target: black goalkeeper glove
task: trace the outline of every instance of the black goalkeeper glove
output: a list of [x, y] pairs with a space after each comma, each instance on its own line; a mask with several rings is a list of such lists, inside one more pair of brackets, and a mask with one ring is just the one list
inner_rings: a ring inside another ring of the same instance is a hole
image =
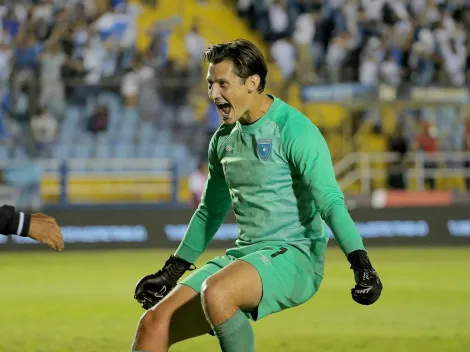
[[351, 264], [351, 269], [353, 269], [356, 284], [354, 288], [351, 289], [352, 298], [358, 303], [364, 305], [370, 305], [378, 300], [382, 292], [383, 286], [377, 272], [374, 269], [371, 264], [366, 251], [362, 250], [357, 250], [352, 252], [348, 256], [348, 260]]
[[145, 310], [149, 309], [158, 303], [176, 286], [177, 282], [187, 270], [194, 270], [195, 268], [193, 264], [189, 263], [182, 259], [171, 255], [161, 270], [156, 273], [145, 276], [136, 285], [134, 297]]

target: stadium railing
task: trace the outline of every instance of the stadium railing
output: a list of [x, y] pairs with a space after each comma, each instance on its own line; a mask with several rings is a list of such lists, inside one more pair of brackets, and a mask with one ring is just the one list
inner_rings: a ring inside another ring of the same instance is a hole
[[400, 154], [388, 152], [377, 153], [371, 152], [356, 152], [348, 155], [335, 164], [335, 173], [342, 190], [348, 193], [359, 193], [365, 195], [371, 194], [375, 189], [388, 188], [387, 177], [393, 166], [395, 172], [402, 173], [408, 190], [413, 191], [426, 191], [426, 179], [433, 179], [437, 190], [454, 190], [463, 192], [467, 191], [464, 179], [470, 179], [470, 166], [470, 152], [437, 152], [433, 154], [426, 154], [422, 152], [409, 152], [400, 163]]

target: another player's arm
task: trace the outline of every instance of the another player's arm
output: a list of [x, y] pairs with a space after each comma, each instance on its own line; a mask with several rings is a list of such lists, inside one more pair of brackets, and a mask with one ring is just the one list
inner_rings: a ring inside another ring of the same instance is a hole
[[40, 213], [34, 214], [30, 214], [22, 212], [17, 212], [13, 206], [9, 205], [3, 205], [0, 209], [0, 233], [6, 235], [18, 235], [24, 237], [29, 237], [35, 240], [46, 244], [53, 249], [62, 250], [64, 246], [64, 243], [61, 231], [56, 221], [53, 217]]
[[[353, 298], [361, 304], [372, 304], [380, 295], [382, 285], [370, 262], [364, 247], [362, 239], [349, 213], [344, 201], [344, 195], [337, 183], [329, 149], [325, 140], [316, 126], [303, 117], [291, 122], [282, 130], [281, 135], [284, 150], [289, 161], [299, 172], [312, 194], [316, 205], [323, 219], [331, 229], [341, 249], [348, 259], [355, 274], [355, 278], [358, 285], [352, 290]], [[365, 286], [368, 291], [365, 298], [357, 296]], [[374, 285], [373, 289], [369, 289], [370, 284]]]
[[8, 205], [4, 205], [0, 207], [0, 233], [4, 235], [18, 235], [27, 238], [31, 220], [31, 215], [21, 212], [17, 212], [13, 206]]
[[192, 217], [187, 230], [179, 246], [174, 255], [169, 258], [161, 270], [156, 273], [145, 276], [137, 283], [134, 296], [144, 309], [148, 309], [155, 305], [175, 287], [177, 282], [186, 271], [190, 269], [192, 265], [205, 250], [224, 220], [231, 203], [228, 187], [225, 181], [221, 164], [217, 154], [216, 138], [213, 138], [209, 148], [209, 160], [208, 167], [209, 173], [200, 204]]

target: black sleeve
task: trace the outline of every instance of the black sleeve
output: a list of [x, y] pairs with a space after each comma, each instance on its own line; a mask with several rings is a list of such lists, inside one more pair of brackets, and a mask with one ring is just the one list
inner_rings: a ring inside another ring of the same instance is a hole
[[16, 212], [14, 207], [9, 205], [3, 205], [0, 209], [0, 234], [7, 235], [19, 235], [25, 237], [29, 236], [28, 235], [31, 218], [32, 215], [21, 212]]

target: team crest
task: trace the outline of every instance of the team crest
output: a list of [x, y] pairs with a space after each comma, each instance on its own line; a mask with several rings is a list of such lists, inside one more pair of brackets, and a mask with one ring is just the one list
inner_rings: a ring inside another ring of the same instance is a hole
[[257, 140], [257, 145], [258, 153], [261, 159], [265, 161], [269, 158], [271, 152], [272, 146], [272, 141], [270, 140], [259, 140], [258, 142]]

